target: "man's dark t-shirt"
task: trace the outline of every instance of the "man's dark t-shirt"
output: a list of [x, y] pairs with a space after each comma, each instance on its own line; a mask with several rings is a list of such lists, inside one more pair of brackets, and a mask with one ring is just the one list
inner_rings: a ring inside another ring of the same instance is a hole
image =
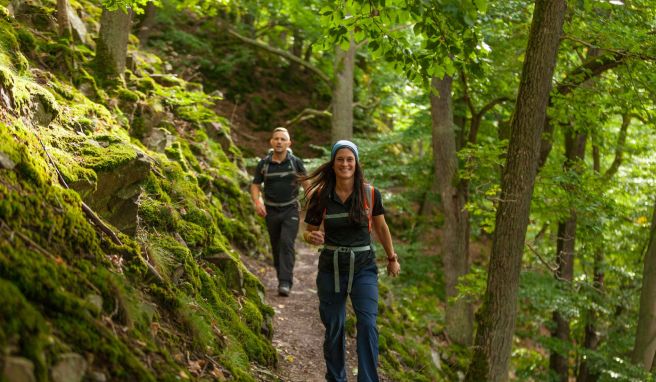
[[[264, 183], [263, 195], [265, 202], [278, 203], [286, 203], [297, 199], [299, 191], [299, 184], [296, 178], [297, 175], [306, 175], [306, 170], [301, 159], [288, 154], [283, 162], [277, 163], [269, 159], [269, 164], [266, 179], [263, 173], [264, 167], [267, 161], [267, 158], [260, 160], [256, 168], [252, 184], [260, 184]], [[292, 167], [291, 160], [294, 160], [294, 167]], [[296, 173], [293, 172], [295, 167]]]

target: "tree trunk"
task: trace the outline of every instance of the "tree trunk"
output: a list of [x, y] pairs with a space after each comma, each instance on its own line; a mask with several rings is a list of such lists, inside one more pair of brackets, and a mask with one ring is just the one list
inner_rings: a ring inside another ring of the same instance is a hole
[[103, 8], [101, 19], [99, 36], [97, 41], [95, 62], [97, 73], [102, 80], [110, 80], [122, 78], [126, 63], [127, 47], [130, 30], [132, 10], [128, 10], [119, 9], [112, 11]]
[[57, 10], [58, 32], [61, 37], [70, 39], [72, 36], [71, 25], [68, 12], [69, 5], [68, 4], [68, 0], [57, 0]]
[[[584, 340], [583, 344], [584, 348], [592, 351], [596, 350], [601, 340], [597, 330], [598, 311], [594, 309], [589, 309], [587, 313], [586, 324], [584, 330]], [[593, 270], [594, 276], [593, 285], [598, 292], [603, 288], [604, 278], [603, 264], [604, 260], [604, 255], [602, 247], [600, 245], [595, 249]], [[576, 382], [596, 382], [599, 377], [599, 372], [590, 368], [587, 359], [583, 359], [580, 364]]]
[[465, 275], [469, 270], [468, 242], [469, 238], [469, 219], [467, 210], [465, 209], [466, 197], [464, 190], [459, 189], [458, 161], [451, 99], [452, 83], [452, 77], [446, 76], [442, 79], [432, 78], [432, 87], [439, 93], [430, 95], [431, 107], [433, 152], [435, 171], [445, 217], [442, 245], [442, 258], [446, 284], [446, 331], [448, 335], [454, 342], [464, 345], [470, 345], [472, 341], [473, 323], [473, 315], [472, 306], [464, 299], [451, 302], [458, 294], [457, 285], [459, 277]]
[[656, 205], [655, 203], [650, 232], [650, 237], [648, 247], [644, 259], [643, 281], [640, 302], [640, 307], [637, 331], [633, 356], [634, 363], [641, 365], [647, 370], [651, 370], [654, 365], [654, 359], [656, 352]]
[[[570, 286], [573, 279], [577, 219], [576, 210], [571, 208], [569, 217], [559, 223], [558, 228], [556, 255], [558, 266], [556, 276], [559, 280], [567, 282], [562, 287]], [[566, 158], [563, 167], [564, 171], [581, 171], [579, 161], [583, 160], [587, 138], [587, 134], [576, 134], [570, 128], [565, 135]], [[558, 375], [561, 382], [567, 382], [569, 378], [568, 371], [569, 358], [568, 354], [561, 354], [552, 350], [550, 358], [550, 368]], [[562, 315], [560, 310], [553, 311], [554, 328], [551, 336], [565, 342], [570, 342], [570, 321]], [[574, 186], [566, 184], [565, 189], [569, 192], [575, 192]]]
[[333, 142], [342, 139], [351, 139], [353, 135], [353, 94], [354, 66], [356, 47], [352, 36], [351, 35], [349, 47], [347, 51], [342, 50], [340, 46], [336, 46], [335, 65], [335, 80], [332, 104], [333, 112], [331, 136]]
[[[302, 31], [299, 29], [294, 29], [293, 34], [293, 41], [290, 53], [297, 57], [301, 57], [303, 53], [303, 41], [304, 43]], [[294, 73], [301, 69], [297, 63], [292, 61], [289, 66], [290, 70], [290, 73]]]
[[156, 22], [157, 7], [153, 1], [149, 1], [146, 6], [142, 20], [139, 26], [138, 38], [142, 47], [146, 45], [154, 27]]
[[[593, 351], [597, 349], [601, 339], [597, 331], [597, 324], [598, 314], [597, 310], [593, 308], [588, 310], [586, 318], [586, 324], [584, 330], [584, 340], [583, 344], [584, 348]], [[594, 288], [598, 293], [602, 290], [604, 283], [604, 260], [603, 243], [598, 242], [594, 251], [593, 276], [593, 284]], [[588, 361], [585, 357], [580, 363], [579, 370], [577, 377], [577, 382], [596, 382], [600, 374], [589, 367]], [[594, 134], [592, 138], [593, 147], [592, 151], [593, 163], [593, 169], [596, 174], [601, 174], [601, 168], [599, 146], [595, 143]]]
[[545, 121], [547, 104], [566, 7], [566, 0], [536, 0], [535, 8], [511, 130], [507, 160], [502, 179], [501, 198], [496, 216], [496, 229], [494, 235], [484, 304], [478, 316], [478, 327], [473, 358], [465, 380], [472, 382], [487, 381], [491, 382], [506, 381], [508, 377], [508, 366], [515, 326], [518, 286], [531, 200], [539, 156], [541, 132]]

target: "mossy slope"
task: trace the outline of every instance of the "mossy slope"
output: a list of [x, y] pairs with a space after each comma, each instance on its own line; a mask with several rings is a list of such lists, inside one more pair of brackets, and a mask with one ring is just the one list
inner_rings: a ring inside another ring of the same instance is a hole
[[[24, 357], [33, 363], [36, 380], [47, 381], [60, 355], [71, 352], [84, 356], [91, 371], [104, 374], [110, 380], [150, 380], [219, 379], [254, 380], [249, 371], [251, 362], [271, 367], [276, 364], [276, 353], [270, 343], [272, 309], [262, 302], [262, 285], [240, 262], [239, 255], [262, 253], [261, 233], [245, 191], [246, 179], [239, 150], [230, 142], [228, 122], [210, 110], [213, 98], [183, 81], [161, 81], [158, 57], [136, 52], [134, 68], [126, 73], [125, 85], [107, 91], [96, 86], [89, 63], [93, 50], [57, 40], [52, 28], [13, 16], [0, 5], [0, 209], [0, 359], [3, 363], [8, 357]], [[82, 209], [83, 202], [101, 216], [118, 235], [121, 245], [103, 233]], [[55, 2], [30, 2], [30, 6], [48, 19]], [[89, 15], [99, 15], [96, 6], [78, 1], [73, 6]], [[57, 52], [67, 65], [54, 65], [50, 53]], [[65, 188], [57, 175], [57, 168], [70, 188]]]

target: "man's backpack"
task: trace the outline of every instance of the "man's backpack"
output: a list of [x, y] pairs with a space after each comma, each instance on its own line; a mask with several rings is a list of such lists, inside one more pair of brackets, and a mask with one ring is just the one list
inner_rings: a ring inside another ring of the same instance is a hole
[[262, 170], [262, 174], [265, 180], [269, 176], [277, 176], [281, 177], [289, 175], [290, 173], [296, 175], [298, 171], [296, 163], [299, 159], [293, 155], [292, 151], [289, 147], [287, 150], [287, 154], [289, 158], [292, 169], [292, 172], [285, 172], [275, 173], [275, 175], [268, 174], [268, 169], [272, 159], [273, 153], [273, 149], [269, 149], [267, 155], [264, 159], [264, 164]]

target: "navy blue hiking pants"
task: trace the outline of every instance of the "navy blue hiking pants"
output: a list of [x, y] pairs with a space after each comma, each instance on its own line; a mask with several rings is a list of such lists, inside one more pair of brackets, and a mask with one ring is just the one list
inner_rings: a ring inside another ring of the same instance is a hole
[[299, 218], [298, 205], [295, 203], [291, 205], [283, 207], [276, 207], [266, 206], [267, 214], [265, 218], [272, 248], [273, 260], [279, 282], [287, 282], [291, 286], [293, 283], [293, 271], [295, 263], [295, 253], [294, 244], [299, 228]]
[[[375, 382], [379, 381], [377, 372], [378, 352], [378, 331], [376, 325], [378, 310], [378, 281], [377, 266], [373, 264], [361, 269], [354, 273], [350, 297], [356, 316], [358, 367], [358, 382]], [[332, 272], [319, 271], [316, 280], [318, 293], [320, 316], [325, 328], [325, 335], [323, 349], [327, 370], [325, 375], [326, 381], [337, 382], [347, 382], [345, 363], [345, 329], [348, 274], [341, 274], [339, 278], [340, 282], [340, 293], [335, 293], [334, 277]]]

